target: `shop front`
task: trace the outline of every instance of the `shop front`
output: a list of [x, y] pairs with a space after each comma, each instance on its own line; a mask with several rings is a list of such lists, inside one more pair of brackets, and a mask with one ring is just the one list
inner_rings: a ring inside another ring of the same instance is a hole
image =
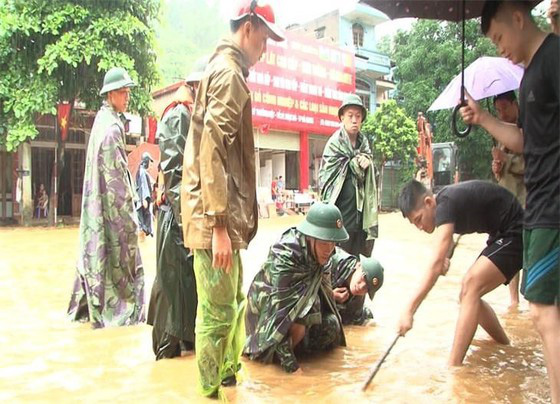
[[271, 200], [271, 186], [273, 179], [278, 179], [284, 190], [299, 194], [317, 192], [319, 187], [318, 175], [323, 151], [329, 137], [339, 127], [338, 108], [345, 94], [355, 92], [355, 63], [353, 54], [343, 49], [288, 32], [286, 42], [268, 44], [266, 53], [258, 64], [251, 70], [248, 81], [252, 96], [254, 133], [257, 156], [259, 200]]

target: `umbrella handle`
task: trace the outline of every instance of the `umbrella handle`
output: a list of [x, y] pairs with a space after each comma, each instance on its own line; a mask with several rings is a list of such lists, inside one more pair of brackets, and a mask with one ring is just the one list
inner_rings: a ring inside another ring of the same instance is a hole
[[460, 138], [464, 138], [469, 135], [470, 132], [472, 128], [472, 125], [468, 125], [467, 128], [462, 131], [459, 131], [457, 127], [457, 115], [459, 111], [459, 109], [464, 105], [460, 104], [456, 106], [455, 107], [452, 114], [452, 128], [455, 135]]

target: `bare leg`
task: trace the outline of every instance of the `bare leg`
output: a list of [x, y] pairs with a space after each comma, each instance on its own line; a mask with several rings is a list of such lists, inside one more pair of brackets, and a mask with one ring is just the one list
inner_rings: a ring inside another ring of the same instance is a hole
[[481, 303], [479, 315], [479, 323], [486, 332], [497, 342], [501, 344], [508, 345], [510, 341], [500, 324], [498, 319], [494, 311], [488, 303], [481, 299]]
[[502, 336], [506, 335], [501, 327], [494, 312], [487, 304], [482, 302], [481, 297], [497, 287], [505, 281], [505, 277], [493, 263], [484, 256], [480, 256], [466, 274], [463, 280], [460, 298], [460, 307], [459, 316], [457, 322], [453, 344], [448, 364], [451, 366], [460, 366], [475, 333], [478, 324], [481, 322], [486, 330], [490, 330], [493, 337], [503, 341]]
[[305, 326], [300, 324], [294, 323], [293, 323], [290, 328], [289, 335], [290, 336], [292, 345], [292, 349], [296, 347], [303, 339], [305, 335]]
[[546, 305], [534, 303], [530, 303], [531, 316], [537, 330], [543, 342], [545, 360], [547, 368], [550, 385], [552, 402], [554, 404], [560, 404], [560, 307], [555, 305]]
[[512, 279], [508, 285], [510, 294], [510, 309], [516, 308], [519, 304], [519, 273], [517, 273]]

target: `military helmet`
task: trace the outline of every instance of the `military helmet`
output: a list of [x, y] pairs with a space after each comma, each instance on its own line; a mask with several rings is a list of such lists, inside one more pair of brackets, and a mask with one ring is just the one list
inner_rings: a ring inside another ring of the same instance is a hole
[[197, 60], [194, 65], [191, 71], [187, 76], [185, 80], [186, 83], [189, 84], [196, 82], [200, 82], [202, 78], [207, 65], [210, 59], [210, 55], [205, 55]]
[[304, 221], [297, 226], [297, 230], [306, 235], [323, 241], [340, 242], [347, 241], [349, 237], [348, 234], [343, 225], [342, 216], [339, 210], [335, 205], [316, 202], [311, 207]]
[[356, 106], [361, 108], [362, 110], [362, 123], [366, 118], [367, 114], [367, 110], [364, 106], [361, 98], [356, 94], [347, 94], [344, 98], [342, 103], [340, 107], [339, 106], [338, 115], [340, 121], [345, 108], [349, 106]]
[[117, 67], [113, 67], [106, 73], [104, 77], [103, 86], [99, 94], [103, 95], [111, 91], [127, 87], [132, 87], [136, 85], [132, 80], [127, 71], [123, 68]]
[[365, 275], [366, 281], [368, 288], [368, 294], [371, 300], [377, 291], [381, 288], [384, 278], [384, 270], [380, 263], [375, 259], [366, 257], [361, 255], [360, 259], [362, 270]]

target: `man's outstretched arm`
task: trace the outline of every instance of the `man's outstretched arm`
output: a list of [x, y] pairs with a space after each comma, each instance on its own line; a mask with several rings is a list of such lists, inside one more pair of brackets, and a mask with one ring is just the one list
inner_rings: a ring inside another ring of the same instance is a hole
[[398, 328], [398, 333], [403, 336], [412, 328], [413, 320], [413, 316], [422, 302], [435, 284], [439, 276], [446, 274], [449, 266], [449, 260], [447, 257], [449, 251], [453, 243], [454, 224], [449, 223], [437, 227], [434, 233], [435, 239], [435, 245], [431, 259], [418, 287], [405, 308], [399, 321]]

